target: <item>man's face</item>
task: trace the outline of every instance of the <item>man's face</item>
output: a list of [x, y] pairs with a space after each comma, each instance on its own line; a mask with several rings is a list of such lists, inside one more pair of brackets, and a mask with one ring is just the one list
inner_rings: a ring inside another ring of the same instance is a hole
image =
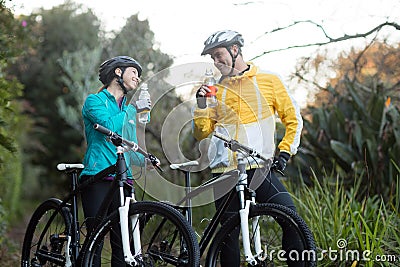
[[227, 75], [231, 72], [232, 62], [232, 58], [228, 51], [225, 47], [220, 47], [212, 50], [210, 54], [212, 59], [213, 59], [215, 67], [220, 71], [223, 76]]

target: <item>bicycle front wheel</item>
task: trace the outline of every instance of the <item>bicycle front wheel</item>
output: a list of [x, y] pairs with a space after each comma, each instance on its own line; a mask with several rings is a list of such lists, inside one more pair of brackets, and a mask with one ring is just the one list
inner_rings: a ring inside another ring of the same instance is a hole
[[[129, 211], [129, 218], [138, 215], [139, 221], [138, 225], [129, 224], [129, 232], [130, 248], [131, 252], [134, 256], [138, 266], [185, 266], [198, 267], [200, 263], [199, 248], [194, 232], [182, 214], [167, 204], [156, 202], [143, 201], [131, 204]], [[84, 253], [84, 266], [130, 266], [125, 264], [120, 231], [120, 225], [119, 212], [115, 211], [97, 227], [90, 239], [87, 248]], [[139, 227], [140, 231], [141, 252], [135, 254], [133, 242], [133, 234], [135, 227]]]
[[212, 267], [221, 266], [312, 266], [316, 266], [316, 251], [314, 239], [308, 227], [302, 218], [294, 211], [284, 206], [270, 203], [256, 204], [250, 208], [248, 224], [249, 226], [250, 247], [253, 254], [255, 254], [255, 242], [256, 230], [260, 230], [260, 243], [262, 251], [259, 255], [254, 255], [257, 262], [253, 265], [248, 264], [244, 252], [242, 238], [240, 231], [240, 218], [238, 214], [233, 215], [222, 225], [209, 249], [206, 260], [206, 266]]
[[66, 266], [66, 263], [72, 259], [68, 255], [69, 250], [68, 246], [71, 235], [71, 215], [67, 207], [60, 208], [61, 200], [52, 198], [42, 203], [34, 212], [28, 225], [25, 235], [23, 243], [21, 259], [21, 267], [54, 266]]

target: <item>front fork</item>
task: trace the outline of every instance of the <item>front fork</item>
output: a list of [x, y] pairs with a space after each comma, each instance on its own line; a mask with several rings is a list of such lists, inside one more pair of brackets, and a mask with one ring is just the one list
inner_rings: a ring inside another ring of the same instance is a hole
[[[125, 262], [128, 264], [138, 265], [138, 261], [134, 258], [142, 253], [141, 246], [140, 232], [139, 225], [139, 214], [134, 215], [130, 217], [131, 221], [131, 225], [132, 229], [129, 229], [129, 223], [128, 221], [130, 204], [136, 202], [134, 190], [132, 187], [131, 197], [125, 197], [124, 188], [123, 182], [126, 181], [126, 173], [127, 169], [123, 153], [124, 149], [120, 144], [117, 148], [118, 163], [117, 169], [121, 176], [119, 191], [120, 189], [120, 207], [118, 208], [119, 212], [122, 243], [123, 250]], [[130, 247], [130, 231], [132, 231], [133, 242], [134, 246], [134, 255], [132, 255]]]
[[128, 220], [130, 204], [136, 202], [133, 192], [131, 197], [123, 197], [124, 195], [123, 188], [120, 188], [121, 192], [121, 205], [119, 208], [120, 224], [121, 230], [122, 244], [125, 261], [128, 264], [132, 264], [135, 266], [139, 263], [135, 260], [135, 256], [142, 254], [141, 253], [141, 244], [139, 224], [139, 214], [136, 214], [130, 217], [133, 236], [134, 252], [133, 256], [130, 249], [129, 230], [130, 232]]
[[249, 211], [251, 205], [255, 204], [255, 196], [253, 193], [250, 200], [246, 200], [245, 193], [244, 191], [247, 186], [247, 175], [245, 172], [240, 174], [239, 182], [236, 188], [239, 195], [240, 207], [239, 212], [242, 237], [243, 248], [245, 256], [246, 261], [251, 265], [256, 265], [257, 261], [255, 257], [259, 258], [263, 256], [263, 252], [261, 244], [260, 231], [258, 220], [259, 220], [259, 215], [251, 219], [252, 227], [252, 233], [254, 246], [256, 254], [254, 256], [251, 250], [250, 243], [249, 218]]

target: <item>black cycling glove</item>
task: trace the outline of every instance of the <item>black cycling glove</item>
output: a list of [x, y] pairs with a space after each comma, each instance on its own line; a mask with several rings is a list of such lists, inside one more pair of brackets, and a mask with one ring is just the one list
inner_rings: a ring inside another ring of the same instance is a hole
[[199, 95], [200, 89], [202, 88], [199, 88], [196, 93], [196, 98], [197, 104], [200, 109], [205, 109], [207, 106], [206, 101], [206, 97], [204, 96]]
[[290, 154], [286, 152], [280, 152], [278, 157], [276, 157], [275, 156], [274, 161], [272, 165], [272, 168], [276, 169], [278, 172], [282, 172], [285, 170], [287, 162], [290, 158]]

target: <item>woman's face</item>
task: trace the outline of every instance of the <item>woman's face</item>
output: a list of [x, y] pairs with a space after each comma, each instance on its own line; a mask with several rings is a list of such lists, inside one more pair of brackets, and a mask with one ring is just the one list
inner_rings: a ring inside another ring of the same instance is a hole
[[138, 71], [136, 68], [132, 67], [127, 67], [123, 75], [123, 79], [125, 86], [127, 90], [132, 90], [136, 89], [141, 80], [140, 79], [138, 76]]

